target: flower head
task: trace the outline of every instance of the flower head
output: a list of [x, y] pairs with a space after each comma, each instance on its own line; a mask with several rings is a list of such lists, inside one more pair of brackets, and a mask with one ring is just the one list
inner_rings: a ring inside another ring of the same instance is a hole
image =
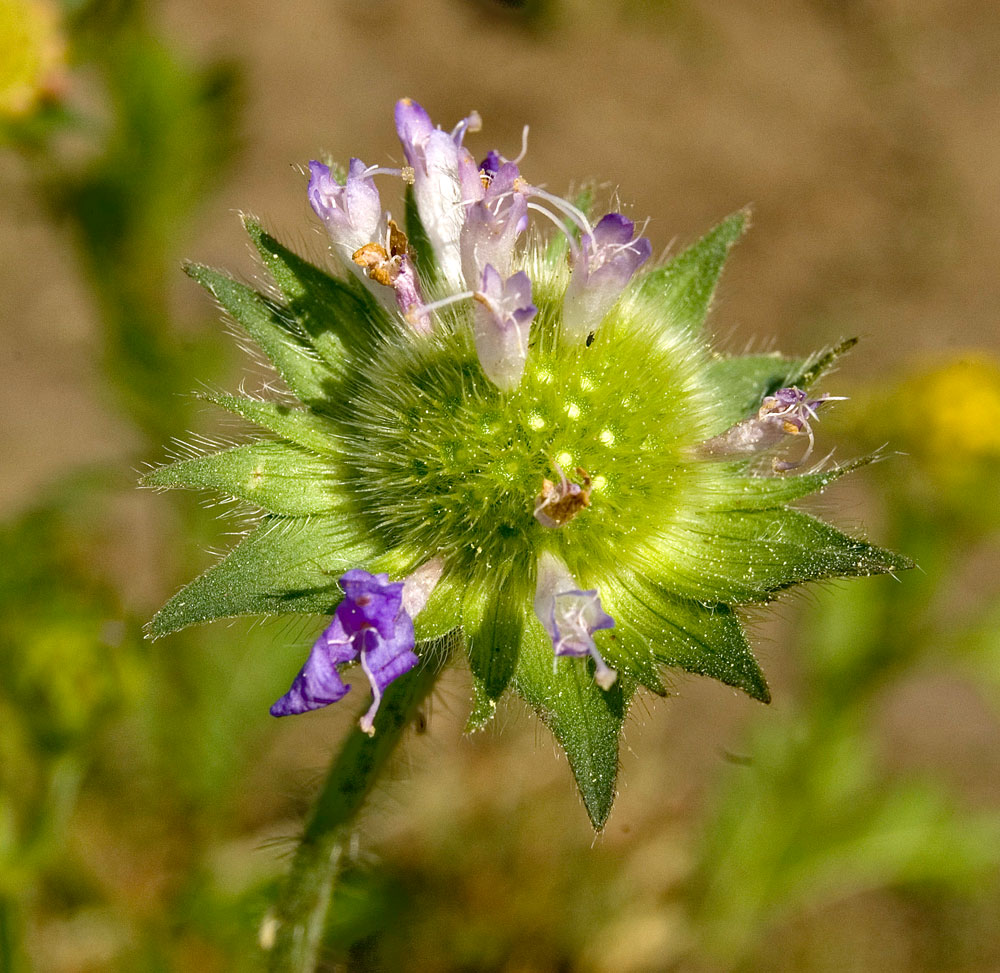
[[[213, 618], [245, 614], [313, 613], [331, 618], [290, 689], [273, 707], [281, 716], [324, 706], [345, 696], [342, 667], [358, 662], [371, 684], [373, 702], [361, 725], [370, 733], [379, 703], [396, 678], [444, 645], [464, 647], [475, 687], [469, 727], [483, 726], [508, 691], [528, 700], [565, 749], [591, 818], [600, 828], [611, 809], [618, 767], [618, 736], [638, 688], [665, 695], [660, 672], [667, 666], [711, 676], [767, 702], [770, 693], [740, 623], [742, 606], [765, 603], [792, 585], [812, 579], [889, 572], [908, 566], [907, 560], [848, 536], [791, 506], [863, 462], [791, 475], [761, 474], [759, 456], [790, 438], [813, 440], [818, 407], [832, 398], [808, 391], [847, 345], [810, 358], [714, 354], [702, 328], [725, 253], [744, 231], [746, 214], [735, 214], [664, 266], [646, 267], [653, 246], [618, 212], [593, 223], [589, 210], [526, 181], [522, 162], [491, 152], [478, 167], [462, 140], [479, 125], [473, 114], [449, 133], [436, 127], [422, 107], [406, 98], [396, 105], [396, 126], [411, 171], [351, 165], [343, 184], [314, 162], [307, 194], [334, 243], [341, 277], [305, 262], [251, 221], [247, 227], [277, 287], [262, 294], [208, 267], [188, 267], [273, 361], [298, 405], [236, 395], [211, 398], [267, 432], [236, 448], [167, 465], [146, 476], [147, 485], [212, 487], [262, 509], [261, 522], [228, 556], [168, 602], [151, 623], [154, 635]], [[384, 212], [374, 177], [412, 185], [404, 231]]]

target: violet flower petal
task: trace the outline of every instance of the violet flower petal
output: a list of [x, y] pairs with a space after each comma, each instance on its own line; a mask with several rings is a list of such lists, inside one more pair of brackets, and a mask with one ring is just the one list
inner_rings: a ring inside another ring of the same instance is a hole
[[597, 590], [580, 590], [564, 564], [553, 554], [546, 552], [539, 557], [535, 605], [535, 611], [553, 644], [554, 656], [592, 657], [595, 664], [595, 680], [602, 689], [608, 690], [618, 677], [616, 671], [608, 666], [597, 648], [592, 635], [596, 630], [614, 627], [614, 619], [603, 610]]
[[475, 293], [476, 302], [474, 313], [474, 338], [478, 357], [485, 375], [500, 388], [508, 390], [517, 386], [524, 371], [531, 322], [538, 310], [531, 300], [531, 281], [523, 270], [505, 280], [493, 265], [487, 264], [483, 272], [481, 289]]
[[600, 220], [591, 234], [584, 235], [573, 263], [572, 274], [565, 298], [563, 312], [563, 334], [572, 341], [583, 339], [598, 326], [616, 302], [636, 271], [651, 256], [652, 246], [646, 237], [634, 238], [634, 223], [618, 213], [609, 213]]

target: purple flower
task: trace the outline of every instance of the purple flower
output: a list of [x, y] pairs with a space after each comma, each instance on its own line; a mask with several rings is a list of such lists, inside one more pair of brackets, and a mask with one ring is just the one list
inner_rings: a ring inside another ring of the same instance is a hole
[[374, 240], [379, 234], [382, 212], [379, 193], [367, 168], [360, 159], [351, 159], [345, 185], [338, 183], [327, 166], [317, 161], [310, 161], [310, 179], [307, 192], [310, 204], [324, 224], [338, 252], [346, 261], [358, 249]]
[[408, 164], [413, 169], [414, 193], [420, 217], [446, 280], [457, 289], [461, 289], [461, 264], [459, 237], [465, 215], [459, 171], [459, 161], [470, 154], [461, 146], [465, 131], [478, 128], [479, 120], [476, 114], [462, 120], [451, 134], [434, 126], [427, 112], [417, 102], [403, 98], [397, 104], [395, 110], [396, 129]]
[[592, 234], [584, 234], [574, 260], [571, 279], [565, 296], [563, 318], [563, 333], [572, 340], [584, 338], [597, 327], [616, 302], [635, 272], [651, 256], [652, 248], [650, 241], [645, 237], [634, 238], [635, 224], [618, 213], [611, 213], [604, 216], [594, 228]]
[[370, 683], [373, 697], [372, 705], [360, 721], [361, 728], [371, 736], [374, 732], [373, 721], [385, 689], [391, 682], [417, 665], [413, 619], [424, 606], [441, 573], [441, 561], [435, 560], [422, 566], [404, 581], [390, 582], [387, 574], [372, 574], [362, 569], [349, 570], [339, 579], [344, 595], [330, 623], [313, 645], [309, 657], [288, 691], [269, 709], [273, 716], [293, 715], [324, 707], [341, 699], [351, 689], [341, 678], [337, 667], [358, 660]]
[[472, 195], [474, 188], [466, 175], [468, 168], [463, 166], [463, 195], [467, 201], [471, 198], [476, 201], [467, 204], [465, 221], [460, 234], [460, 247], [463, 273], [470, 287], [475, 288], [482, 279], [485, 267], [490, 264], [504, 277], [510, 273], [516, 239], [527, 226], [528, 205], [518, 167], [512, 163], [504, 163], [496, 170], [485, 187], [479, 180], [479, 169], [474, 176], [480, 187], [478, 194]]
[[491, 264], [487, 264], [483, 272], [481, 289], [475, 293], [474, 340], [481, 367], [488, 378], [502, 389], [508, 390], [517, 386], [524, 371], [531, 322], [537, 312], [536, 306], [532, 303], [531, 282], [527, 274], [521, 271], [505, 280]]
[[805, 434], [808, 439], [808, 448], [798, 463], [774, 462], [775, 469], [785, 471], [800, 465], [811, 455], [814, 443], [814, 434], [809, 421], [818, 419], [816, 408], [825, 402], [838, 400], [843, 397], [825, 395], [810, 400], [807, 393], [796, 387], [785, 387], [764, 398], [756, 415], [736, 423], [724, 432], [702, 443], [694, 449], [698, 458], [727, 459], [759, 454], [783, 442], [787, 436]]
[[583, 591], [579, 589], [563, 562], [547, 551], [541, 555], [538, 562], [538, 576], [535, 599], [535, 611], [552, 642], [555, 656], [593, 657], [596, 668], [594, 679], [602, 689], [607, 690], [616, 682], [617, 672], [608, 666], [596, 647], [592, 634], [596, 630], [615, 627], [614, 619], [603, 611], [597, 590]]

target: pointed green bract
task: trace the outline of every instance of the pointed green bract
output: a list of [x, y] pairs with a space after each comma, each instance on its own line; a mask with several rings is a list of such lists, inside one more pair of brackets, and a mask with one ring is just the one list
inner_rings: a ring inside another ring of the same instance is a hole
[[309, 410], [268, 401], [263, 401], [242, 396], [214, 392], [201, 394], [202, 398], [245, 419], [250, 422], [306, 449], [324, 455], [334, 457], [339, 455], [335, 438], [337, 429], [329, 420]]
[[222, 560], [184, 588], [164, 605], [151, 621], [148, 632], [155, 638], [194, 624], [239, 615], [298, 613], [331, 614], [343, 595], [336, 581], [344, 571], [367, 563], [374, 553], [369, 545], [359, 540], [341, 517], [316, 516], [308, 518], [267, 517]]
[[330, 511], [343, 501], [336, 492], [334, 478], [328, 460], [291, 444], [279, 442], [259, 442], [240, 446], [217, 453], [180, 461], [159, 468], [142, 477], [142, 485], [150, 487], [181, 487], [213, 489], [256, 505], [270, 512], [292, 516], [303, 516]]
[[686, 513], [676, 519], [670, 530], [669, 548], [662, 549], [662, 582], [685, 597], [712, 602], [719, 601], [738, 604], [765, 602], [776, 592], [797, 583], [827, 578], [882, 574], [913, 567], [907, 559], [852, 538], [821, 521], [790, 508], [745, 511], [712, 510]]
[[551, 641], [536, 618], [527, 619], [513, 685], [519, 695], [532, 706], [566, 752], [569, 763], [594, 828], [601, 831], [609, 815], [615, 797], [619, 762], [618, 741], [632, 692], [621, 678], [607, 691], [601, 689], [592, 681], [590, 661], [565, 658], [554, 661]]
[[739, 510], [763, 510], [782, 506], [822, 490], [843, 476], [867, 465], [875, 460], [875, 455], [859, 458], [844, 465], [820, 472], [796, 474], [783, 474], [748, 476], [742, 475], [734, 476], [732, 482], [732, 494], [715, 505], [716, 509]]
[[293, 392], [306, 404], [321, 410], [329, 405], [328, 396], [335, 375], [296, 331], [290, 311], [281, 308], [247, 286], [220, 272], [199, 264], [189, 264], [184, 268], [189, 275], [203, 285], [241, 326], [274, 366]]
[[339, 372], [344, 367], [345, 353], [359, 350], [370, 344], [384, 324], [384, 314], [363, 288], [353, 287], [333, 277], [286, 248], [250, 217], [244, 217], [244, 225], [300, 329], [326, 363]]
[[742, 236], [749, 224], [749, 210], [743, 210], [728, 217], [696, 243], [672, 259], [664, 266], [647, 274], [640, 284], [642, 297], [654, 302], [667, 316], [673, 326], [684, 329], [697, 329], [701, 327], [708, 313], [719, 277], [730, 249]]
[[494, 712], [496, 703], [506, 690], [513, 676], [525, 621], [525, 609], [529, 605], [534, 571], [527, 558], [521, 557], [501, 569], [486, 590], [476, 589], [467, 593], [463, 613], [463, 626], [468, 634], [469, 660], [474, 682], [475, 699], [467, 730], [479, 730]]
[[701, 675], [705, 675], [742, 690], [752, 697], [765, 703], [770, 702], [770, 693], [763, 674], [751, 651], [739, 619], [728, 606], [681, 599], [635, 575], [624, 575], [608, 588], [608, 608], [627, 622], [617, 625], [617, 639], [626, 645], [633, 643], [649, 647], [658, 663]]

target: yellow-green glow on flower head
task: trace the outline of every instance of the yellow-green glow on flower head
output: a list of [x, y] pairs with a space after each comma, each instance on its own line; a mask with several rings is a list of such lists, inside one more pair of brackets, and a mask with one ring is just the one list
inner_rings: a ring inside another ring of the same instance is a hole
[[59, 29], [58, 13], [54, 4], [43, 0], [0, 0], [0, 117], [19, 117], [30, 113], [44, 98], [53, 94], [58, 86], [59, 73], [65, 62], [65, 45]]

